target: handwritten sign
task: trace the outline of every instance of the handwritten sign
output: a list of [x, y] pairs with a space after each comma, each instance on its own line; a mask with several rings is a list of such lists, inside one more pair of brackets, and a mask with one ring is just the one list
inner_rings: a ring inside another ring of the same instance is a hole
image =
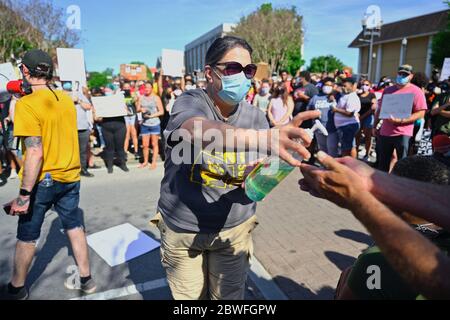
[[450, 75], [450, 58], [446, 58], [444, 62], [443, 68], [442, 69], [440, 81], [445, 81], [449, 79]]
[[175, 77], [183, 77], [184, 59], [184, 52], [182, 51], [166, 49], [162, 49], [162, 68], [164, 72], [164, 75]]
[[398, 119], [405, 119], [410, 117], [412, 113], [413, 104], [414, 100], [414, 94], [386, 94], [383, 98], [380, 115], [380, 119], [389, 119], [392, 117]]
[[84, 53], [82, 49], [61, 48], [57, 48], [57, 53], [59, 72], [59, 76], [61, 81], [66, 81], [79, 82], [82, 86], [86, 86], [87, 82], [85, 68]]
[[124, 96], [122, 93], [110, 96], [92, 97], [92, 101], [95, 111], [97, 117], [106, 118], [125, 116], [127, 115], [127, 109]]

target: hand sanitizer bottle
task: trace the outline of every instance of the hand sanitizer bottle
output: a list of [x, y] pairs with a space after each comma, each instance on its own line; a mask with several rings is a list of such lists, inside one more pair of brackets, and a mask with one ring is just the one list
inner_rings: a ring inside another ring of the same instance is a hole
[[[255, 202], [261, 201], [292, 172], [295, 168], [285, 161], [276, 156], [270, 156], [262, 162], [250, 173], [245, 182], [245, 190], [248, 197]], [[316, 130], [320, 130], [325, 136], [328, 136], [328, 132], [319, 120], [316, 120], [314, 126], [310, 129], [305, 130], [312, 139]], [[296, 160], [303, 161], [303, 159], [297, 152], [293, 151], [291, 153]], [[299, 144], [303, 142], [298, 139]]]

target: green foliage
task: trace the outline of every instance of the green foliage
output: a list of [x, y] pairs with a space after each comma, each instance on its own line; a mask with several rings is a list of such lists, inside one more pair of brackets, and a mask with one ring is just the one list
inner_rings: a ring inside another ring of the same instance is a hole
[[333, 72], [338, 69], [343, 69], [345, 66], [343, 62], [337, 58], [332, 55], [329, 55], [325, 56], [321, 56], [313, 58], [312, 57], [310, 65], [307, 69], [311, 72], [317, 73], [326, 71], [327, 72]]
[[[441, 68], [445, 59], [446, 58], [450, 57], [450, 12], [447, 26], [445, 30], [443, 30], [433, 37], [432, 46], [432, 53], [430, 61], [435, 67]], [[445, 1], [445, 2], [450, 8], [450, 1]]]
[[89, 75], [88, 85], [90, 89], [94, 88], [98, 88], [107, 86], [109, 82], [108, 78], [108, 74], [105, 72], [99, 73], [101, 72], [91, 72]]
[[263, 62], [268, 63], [271, 72], [278, 72], [282, 69], [287, 69], [294, 75], [304, 63], [301, 56], [301, 46], [303, 39], [302, 23], [303, 17], [298, 14], [295, 7], [287, 8], [273, 8], [272, 4], [267, 3], [259, 7], [256, 11], [241, 19], [237, 26], [233, 30], [231, 34], [242, 38], [248, 41], [254, 50], [253, 59], [256, 62]]

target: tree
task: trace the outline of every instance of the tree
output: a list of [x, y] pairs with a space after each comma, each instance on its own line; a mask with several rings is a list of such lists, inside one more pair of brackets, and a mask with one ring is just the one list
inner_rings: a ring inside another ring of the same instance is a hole
[[333, 72], [338, 69], [343, 69], [345, 66], [343, 62], [337, 58], [332, 55], [329, 55], [325, 56], [321, 56], [312, 58], [311, 61], [309, 68], [308, 66], [308, 71], [316, 73], [327, 72]]
[[304, 63], [301, 56], [301, 47], [303, 39], [302, 23], [303, 17], [298, 14], [295, 6], [289, 9], [283, 8], [274, 9], [270, 3], [266, 3], [259, 7], [256, 11], [245, 17], [244, 16], [230, 34], [236, 36], [246, 39], [254, 49], [253, 59], [257, 62], [267, 62], [272, 72], [278, 72], [282, 69], [286, 69], [294, 75], [297, 71]]
[[57, 47], [72, 47], [78, 43], [80, 39], [78, 34], [74, 31], [67, 28], [64, 18], [66, 13], [62, 8], [55, 6], [51, 0], [0, 0], [0, 60], [6, 61], [19, 58], [24, 52], [32, 48], [38, 48], [46, 51], [55, 56]]
[[90, 72], [89, 77], [88, 84], [89, 88], [98, 88], [107, 86], [109, 82], [108, 78], [108, 74], [105, 72]]
[[[450, 12], [449, 14], [448, 23], [446, 29], [441, 31], [433, 37], [432, 46], [432, 53], [430, 61], [432, 65], [438, 68], [441, 68], [445, 59], [446, 58], [450, 57]], [[450, 1], [445, 1], [445, 2], [450, 8]]]

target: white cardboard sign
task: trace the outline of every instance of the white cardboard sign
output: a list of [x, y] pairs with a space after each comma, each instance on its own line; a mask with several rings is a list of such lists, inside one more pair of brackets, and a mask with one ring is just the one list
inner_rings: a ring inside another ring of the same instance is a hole
[[2, 82], [6, 81], [17, 80], [18, 79], [17, 74], [12, 64], [8, 62], [9, 63], [4, 63], [0, 64], [0, 81]]
[[166, 49], [162, 49], [162, 69], [165, 75], [176, 77], [183, 77], [184, 59], [184, 52], [182, 51]]
[[92, 97], [92, 101], [95, 111], [96, 117], [107, 118], [125, 116], [128, 114], [125, 99], [123, 94], [121, 93], [109, 96]]
[[414, 94], [386, 94], [383, 98], [381, 106], [380, 119], [389, 119], [392, 117], [398, 119], [405, 119], [410, 117], [412, 113], [413, 104], [414, 100]]
[[57, 48], [58, 65], [59, 75], [61, 81], [66, 81], [79, 82], [82, 86], [86, 86], [87, 82], [85, 68], [84, 53], [82, 49]]
[[441, 72], [441, 76], [440, 81], [444, 81], [448, 79], [449, 79], [450, 75], [450, 58], [446, 58], [444, 61], [444, 64]]
[[90, 247], [111, 267], [117, 266], [149, 252], [159, 247], [160, 243], [148, 236], [143, 232], [132, 225], [127, 223], [87, 236], [87, 241]]

